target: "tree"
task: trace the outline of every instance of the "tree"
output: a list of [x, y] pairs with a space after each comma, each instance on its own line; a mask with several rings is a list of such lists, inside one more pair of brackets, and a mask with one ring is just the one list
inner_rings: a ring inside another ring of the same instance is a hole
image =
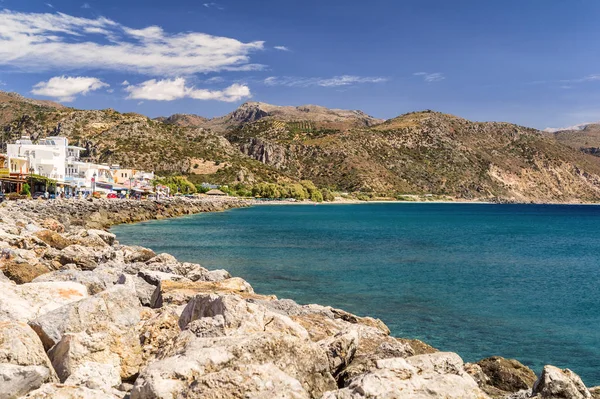
[[24, 183], [22, 187], [21, 192], [18, 194], [23, 195], [30, 196], [31, 194], [30, 184]]

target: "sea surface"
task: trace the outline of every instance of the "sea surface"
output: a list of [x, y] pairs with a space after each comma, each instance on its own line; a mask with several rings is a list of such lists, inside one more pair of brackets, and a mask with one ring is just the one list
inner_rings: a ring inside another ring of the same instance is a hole
[[250, 282], [257, 292], [295, 300], [300, 303], [319, 303], [382, 319], [396, 336], [420, 339], [441, 350], [457, 352], [468, 362], [494, 355], [518, 359], [539, 373], [544, 364], [568, 367], [580, 375], [588, 386], [600, 385], [600, 206], [444, 204], [391, 203], [387, 204], [263, 206], [113, 227], [121, 243], [142, 245], [160, 252], [171, 253], [183, 261], [197, 262], [208, 268], [224, 268]]

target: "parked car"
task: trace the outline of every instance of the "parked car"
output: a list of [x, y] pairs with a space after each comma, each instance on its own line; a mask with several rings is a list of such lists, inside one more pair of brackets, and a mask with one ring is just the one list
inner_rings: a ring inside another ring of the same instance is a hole
[[32, 194], [32, 199], [37, 199], [41, 198], [44, 199], [45, 197], [44, 192], [36, 192]]
[[106, 198], [111, 199], [117, 199], [118, 197], [119, 196], [115, 193], [108, 193], [106, 197]]

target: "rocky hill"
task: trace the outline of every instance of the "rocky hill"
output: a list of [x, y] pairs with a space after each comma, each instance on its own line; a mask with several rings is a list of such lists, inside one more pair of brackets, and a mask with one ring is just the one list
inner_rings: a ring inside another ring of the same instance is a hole
[[257, 121], [229, 131], [226, 137], [246, 154], [287, 173], [314, 181], [318, 185], [353, 191], [369, 191], [395, 193], [422, 193], [441, 194], [465, 198], [491, 199], [496, 197], [518, 201], [597, 201], [600, 197], [600, 163], [598, 159], [581, 153], [559, 143], [536, 130], [507, 123], [478, 123], [440, 113], [427, 111], [404, 115], [370, 127], [339, 129], [325, 129], [309, 122]]
[[[224, 132], [229, 129], [239, 127], [245, 124], [255, 122], [259, 120], [284, 121], [286, 122], [305, 121], [324, 127], [341, 129], [353, 127], [370, 126], [383, 122], [383, 120], [372, 117], [361, 111], [353, 110], [330, 109], [315, 105], [305, 105], [296, 107], [290, 106], [279, 106], [258, 102], [248, 102], [243, 104], [236, 110], [224, 116], [215, 118], [208, 120], [198, 120], [193, 126], [208, 128], [216, 132]], [[166, 119], [175, 117], [177, 120], [177, 114]]]
[[552, 133], [556, 140], [563, 144], [586, 153], [600, 157], [600, 123], [594, 123], [592, 124], [587, 124], [579, 126], [574, 129], [559, 130]]
[[186, 127], [200, 127], [204, 125], [209, 119], [193, 114], [175, 114], [168, 117], [158, 117], [153, 120], [167, 124], [171, 124]]
[[[86, 148], [86, 157], [94, 161], [155, 170], [164, 173], [190, 174], [192, 180], [220, 183], [292, 182], [305, 179], [314, 181], [318, 186], [342, 191], [367, 192], [374, 195], [431, 194], [467, 199], [554, 202], [595, 202], [600, 200], [600, 158], [577, 151], [584, 145], [560, 139], [574, 133], [551, 134], [507, 123], [488, 123], [472, 122], [455, 116], [429, 111], [406, 114], [387, 121], [378, 120], [359, 111], [332, 110], [317, 106], [283, 107], [254, 102], [244, 104], [229, 115], [208, 120], [194, 115], [179, 115], [153, 120], [138, 114], [124, 114], [111, 110], [85, 111], [32, 101], [17, 96], [0, 93], [1, 141], [5, 143], [26, 134], [36, 139], [50, 135], [65, 135], [74, 143]], [[590, 149], [596, 145], [584, 142]]]

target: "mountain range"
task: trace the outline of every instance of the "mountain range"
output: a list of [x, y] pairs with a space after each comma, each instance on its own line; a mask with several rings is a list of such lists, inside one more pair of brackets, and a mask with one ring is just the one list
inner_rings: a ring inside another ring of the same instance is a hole
[[473, 122], [456, 116], [430, 111], [408, 113], [389, 120], [378, 119], [359, 111], [331, 109], [313, 105], [294, 107], [248, 102], [225, 116], [209, 119], [197, 115], [181, 114], [152, 119], [136, 113], [120, 113], [111, 109], [87, 111], [68, 108], [56, 103], [30, 100], [15, 94], [0, 92], [0, 143], [4, 144], [23, 135], [31, 136], [34, 140], [50, 135], [65, 135], [74, 143], [86, 148], [86, 158], [94, 161], [155, 170], [163, 174], [185, 174], [194, 182], [228, 183], [289, 182], [312, 180], [316, 185], [340, 191], [371, 193], [375, 195], [396, 196], [403, 194], [434, 194], [464, 199], [551, 202], [595, 202], [600, 200], [600, 159], [591, 148], [600, 147], [600, 125], [576, 131], [545, 132], [509, 123], [491, 122]]

